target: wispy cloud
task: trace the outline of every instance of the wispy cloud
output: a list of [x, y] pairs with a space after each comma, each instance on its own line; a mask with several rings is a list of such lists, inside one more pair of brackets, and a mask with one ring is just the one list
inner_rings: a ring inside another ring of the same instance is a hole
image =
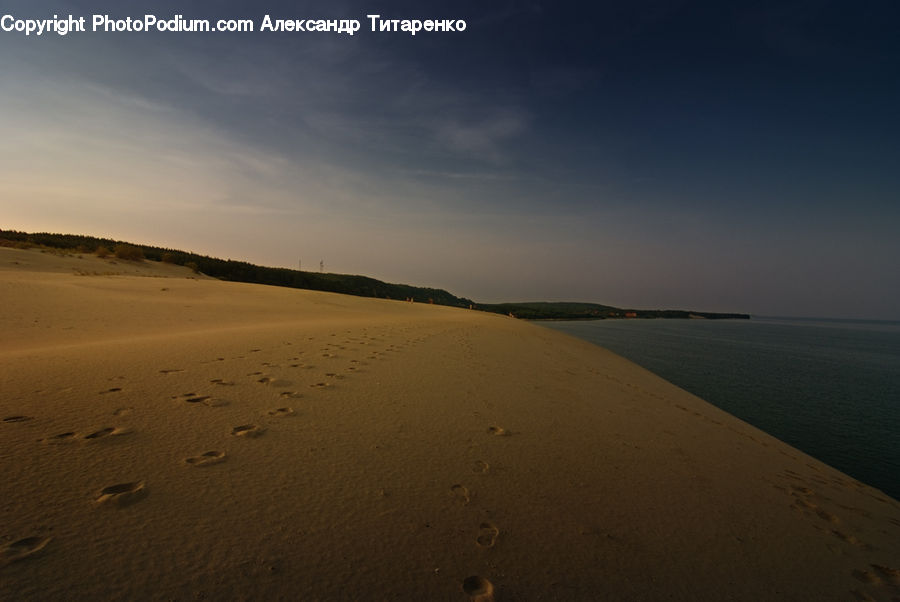
[[485, 161], [498, 164], [508, 161], [510, 155], [506, 145], [528, 130], [529, 116], [523, 111], [512, 109], [493, 109], [488, 116], [471, 119], [460, 118], [438, 122], [434, 129], [434, 134], [438, 142], [452, 152], [459, 153]]

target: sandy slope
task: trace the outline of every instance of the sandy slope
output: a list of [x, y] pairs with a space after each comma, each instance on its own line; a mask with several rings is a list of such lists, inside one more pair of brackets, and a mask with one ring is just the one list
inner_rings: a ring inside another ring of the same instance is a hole
[[[900, 598], [900, 503], [793, 449], [605, 350], [532, 324], [473, 311], [197, 279], [173, 266], [110, 264], [106, 261], [0, 248], [0, 296], [3, 339], [0, 360], [0, 599], [466, 600], [470, 575], [490, 580], [496, 600], [839, 600]], [[139, 270], [141, 275], [78, 275], [87, 274]]]

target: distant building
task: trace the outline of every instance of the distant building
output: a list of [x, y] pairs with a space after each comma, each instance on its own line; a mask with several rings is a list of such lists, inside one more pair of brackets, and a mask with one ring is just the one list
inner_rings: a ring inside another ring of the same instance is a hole
[[637, 313], [635, 312], [626, 312], [625, 315], [626, 318], [637, 318]]

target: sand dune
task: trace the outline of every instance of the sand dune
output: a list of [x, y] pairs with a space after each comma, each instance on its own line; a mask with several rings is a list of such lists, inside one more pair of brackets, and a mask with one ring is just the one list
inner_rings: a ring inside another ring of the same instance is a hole
[[0, 248], [0, 296], [3, 343], [0, 349], [0, 599], [492, 600], [888, 600], [900, 598], [900, 503], [759, 431], [612, 353], [537, 325], [475, 311], [198, 279], [182, 268]]

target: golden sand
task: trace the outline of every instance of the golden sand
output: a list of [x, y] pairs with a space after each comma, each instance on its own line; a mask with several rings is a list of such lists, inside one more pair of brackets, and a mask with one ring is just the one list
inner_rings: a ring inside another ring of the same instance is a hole
[[900, 504], [601, 348], [529, 323], [476, 311], [201, 279], [176, 266], [0, 249], [0, 379], [0, 599], [423, 600], [887, 600], [900, 597]]

